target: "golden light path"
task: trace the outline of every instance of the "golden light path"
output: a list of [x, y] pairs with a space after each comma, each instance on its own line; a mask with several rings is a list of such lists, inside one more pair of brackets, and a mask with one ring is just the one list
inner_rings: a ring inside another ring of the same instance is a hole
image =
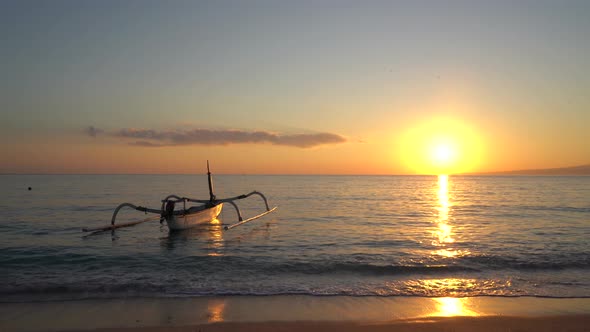
[[448, 189], [448, 175], [438, 175], [438, 189], [437, 193], [438, 197], [438, 216], [436, 220], [436, 229], [434, 233], [434, 239], [432, 242], [433, 245], [441, 248], [431, 253], [433, 254], [446, 257], [453, 257], [457, 256], [459, 252], [451, 248], [447, 248], [447, 245], [456, 242], [452, 236], [452, 226], [448, 223], [449, 217], [449, 209], [450, 207]]
[[[436, 226], [433, 232], [433, 246], [440, 248], [431, 252], [432, 255], [448, 258], [452, 258], [469, 254], [469, 252], [455, 249], [449, 246], [456, 242], [453, 233], [453, 227], [449, 222], [450, 208], [451, 206], [449, 194], [449, 175], [438, 175], [438, 181], [437, 196], [438, 200], [437, 209], [438, 214], [435, 221]], [[440, 298], [433, 298], [434, 305], [434, 309], [428, 316], [441, 316], [445, 317], [454, 316], [475, 316], [479, 315], [475, 310], [470, 298], [444, 297]], [[445, 278], [443, 279], [428, 279], [419, 281], [421, 285], [433, 293], [451, 295], [464, 292], [477, 287], [477, 281], [472, 279], [454, 278]]]
[[430, 316], [435, 317], [441, 317], [464, 316], [480, 316], [476, 311], [472, 310], [471, 302], [471, 298], [459, 298], [445, 297], [443, 298], [438, 298], [432, 299], [435, 303], [435, 311], [430, 314]]
[[222, 225], [221, 221], [216, 218], [211, 221], [211, 228], [207, 231], [209, 247], [210, 251], [208, 252], [208, 256], [223, 256], [222, 250], [224, 246], [223, 232]]
[[207, 319], [208, 323], [213, 323], [222, 322], [224, 321], [225, 305], [225, 301], [222, 299], [217, 299], [213, 298], [215, 299], [210, 299], [207, 304]]

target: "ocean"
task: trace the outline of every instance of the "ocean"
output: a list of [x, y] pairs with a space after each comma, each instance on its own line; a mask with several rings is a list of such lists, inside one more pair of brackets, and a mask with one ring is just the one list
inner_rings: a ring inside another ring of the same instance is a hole
[[[159, 209], [161, 199], [170, 194], [203, 199], [208, 198], [206, 175], [0, 175], [0, 302], [23, 302], [125, 298], [166, 298], [235, 295], [263, 296], [272, 295], [419, 297], [525, 296], [567, 298], [590, 297], [590, 176], [295, 176], [215, 175], [214, 184], [217, 197], [230, 197], [256, 190], [263, 192], [277, 211], [260, 219], [228, 231], [222, 227], [237, 221], [235, 211], [227, 204], [217, 222], [186, 231], [171, 233], [157, 221], [86, 237], [81, 228], [108, 225], [116, 205], [126, 202]], [[238, 202], [245, 218], [264, 211], [262, 199], [255, 196]], [[146, 217], [143, 213], [123, 209], [117, 222], [140, 220]]]

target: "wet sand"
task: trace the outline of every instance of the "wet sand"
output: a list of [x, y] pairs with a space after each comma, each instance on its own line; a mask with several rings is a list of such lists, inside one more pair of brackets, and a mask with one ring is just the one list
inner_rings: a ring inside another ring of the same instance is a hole
[[138, 331], [162, 332], [167, 331], [308, 331], [481, 331], [590, 331], [590, 298], [557, 299], [549, 298], [515, 298], [493, 297], [450, 298], [397, 297], [293, 296], [229, 296], [225, 297], [122, 299], [64, 301], [25, 303], [0, 303], [0, 330], [20, 332], [73, 331]]
[[318, 332], [323, 331], [332, 332], [359, 332], [363, 331], [374, 332], [396, 331], [401, 332], [506, 332], [554, 332], [558, 331], [579, 332], [590, 331], [590, 316], [523, 317], [504, 317], [495, 316], [491, 317], [457, 317], [375, 323], [349, 322], [264, 322], [242, 323], [220, 323], [180, 327], [132, 328], [95, 330], [97, 332], [219, 332], [237, 331], [268, 332], [274, 331], [291, 332]]

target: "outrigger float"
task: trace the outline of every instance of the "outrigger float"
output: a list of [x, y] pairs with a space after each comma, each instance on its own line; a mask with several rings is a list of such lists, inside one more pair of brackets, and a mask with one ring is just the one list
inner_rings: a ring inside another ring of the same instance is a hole
[[[209, 163], [207, 160], [207, 169], [209, 192], [210, 195], [209, 200], [196, 199], [184, 197], [180, 197], [176, 195], [170, 195], [161, 201], [162, 204], [160, 209], [155, 209], [139, 206], [129, 203], [121, 203], [114, 211], [111, 221], [111, 225], [95, 228], [87, 228], [81, 229], [85, 232], [92, 232], [92, 234], [136, 225], [142, 223], [159, 219], [161, 224], [166, 222], [170, 231], [185, 230], [200, 225], [209, 223], [219, 216], [225, 203], [232, 205], [237, 212], [238, 222], [224, 227], [225, 231], [262, 217], [276, 210], [278, 207], [269, 208], [268, 202], [265, 196], [256, 190], [249, 193], [233, 197], [221, 199], [217, 199], [213, 193], [213, 189], [211, 173], [209, 169]], [[246, 219], [243, 218], [238, 206], [235, 201], [247, 198], [254, 195], [260, 196], [263, 200], [267, 210], [257, 215]], [[125, 207], [128, 207], [146, 213], [158, 214], [160, 216], [137, 221], [119, 224], [115, 224], [116, 218], [120, 210]], [[187, 203], [198, 203], [202, 205], [191, 206], [187, 208]], [[176, 209], [176, 203], [182, 203], [182, 209]]]

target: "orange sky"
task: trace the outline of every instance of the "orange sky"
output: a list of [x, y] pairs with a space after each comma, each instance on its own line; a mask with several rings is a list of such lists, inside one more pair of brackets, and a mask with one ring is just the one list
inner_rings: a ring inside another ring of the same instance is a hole
[[590, 10], [588, 3], [466, 3], [449, 6], [439, 3], [378, 3], [342, 5], [338, 3], [276, 3], [263, 5], [257, 2], [201, 4], [147, 3], [140, 7], [109, 1], [86, 4], [56, 2], [44, 7], [13, 2], [1, 11], [0, 26], [8, 50], [0, 56], [5, 69], [0, 81], [2, 95], [0, 99], [0, 173], [203, 173], [205, 161], [210, 160], [216, 173], [257, 174], [430, 174], [563, 167], [590, 163], [590, 102], [586, 88], [590, 85], [590, 45], [587, 41], [590, 25], [584, 14]]

